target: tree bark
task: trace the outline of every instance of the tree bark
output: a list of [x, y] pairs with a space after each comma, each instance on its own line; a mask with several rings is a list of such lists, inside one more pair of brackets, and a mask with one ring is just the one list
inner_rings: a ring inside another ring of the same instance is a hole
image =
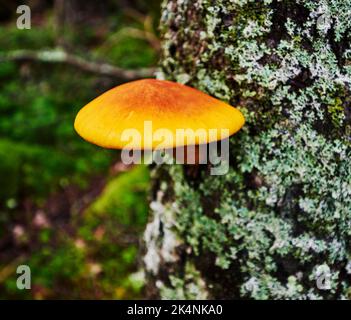
[[351, 97], [350, 93], [351, 71], [351, 0], [331, 0], [325, 1], [299, 0], [295, 1], [203, 0], [171, 0], [163, 2], [161, 26], [163, 41], [162, 71], [158, 77], [186, 83], [236, 106], [245, 114], [246, 124], [240, 132], [231, 138], [230, 172], [223, 176], [210, 176], [205, 168], [195, 180], [183, 166], [160, 166], [155, 169], [150, 221], [145, 232], [145, 264], [151, 296], [164, 298], [271, 299], [351, 299], [351, 252], [350, 248], [351, 232]]

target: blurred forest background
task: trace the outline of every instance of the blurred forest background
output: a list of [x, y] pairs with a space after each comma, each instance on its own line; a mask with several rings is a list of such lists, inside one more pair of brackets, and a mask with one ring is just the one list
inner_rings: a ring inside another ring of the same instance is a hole
[[[0, 0], [0, 298], [56, 299], [61, 298], [111, 298], [122, 299], [143, 297], [144, 284], [138, 256], [141, 234], [147, 219], [147, 195], [149, 184], [149, 173], [147, 168], [142, 166], [127, 168], [120, 163], [118, 152], [102, 149], [85, 142], [74, 132], [73, 123], [77, 111], [96, 96], [121, 83], [137, 77], [150, 75], [157, 63], [159, 46], [157, 28], [159, 17], [159, 0], [112, 0], [100, 1], [86, 0], [26, 1]], [[21, 264], [30, 265], [32, 273], [32, 290], [18, 290], [16, 286], [16, 267]], [[16, 7], [22, 4], [31, 6], [31, 30], [19, 30], [16, 26]], [[99, 67], [105, 63], [119, 68], [108, 70]], [[62, 61], [62, 52], [68, 53]]]

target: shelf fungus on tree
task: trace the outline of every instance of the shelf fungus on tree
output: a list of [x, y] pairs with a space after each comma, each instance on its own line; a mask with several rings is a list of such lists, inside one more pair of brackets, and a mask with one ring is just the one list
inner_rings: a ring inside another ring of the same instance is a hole
[[150, 151], [161, 150], [166, 153], [172, 154], [177, 161], [186, 164], [207, 161], [199, 157], [199, 146], [207, 146], [214, 142], [223, 140], [240, 130], [245, 121], [241, 112], [237, 109], [198, 90], [178, 83], [163, 80], [145, 79], [122, 84], [108, 91], [95, 99], [80, 110], [75, 120], [74, 126], [79, 135], [89, 142], [105, 148], [120, 149], [124, 151]]

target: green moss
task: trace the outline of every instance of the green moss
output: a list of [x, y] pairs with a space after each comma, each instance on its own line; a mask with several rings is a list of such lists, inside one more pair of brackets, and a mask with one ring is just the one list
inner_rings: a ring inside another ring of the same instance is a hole
[[119, 299], [131, 297], [139, 297], [144, 284], [143, 276], [137, 274], [138, 268], [137, 261], [139, 236], [143, 229], [146, 222], [148, 212], [147, 197], [149, 182], [149, 172], [147, 167], [140, 165], [127, 172], [121, 174], [108, 183], [99, 198], [94, 202], [85, 210], [84, 217], [79, 233], [83, 240], [88, 242], [89, 251], [87, 255], [90, 259], [98, 261], [101, 267], [102, 274], [99, 279], [100, 286], [108, 295]]
[[120, 224], [127, 226], [141, 226], [145, 225], [148, 207], [145, 203], [146, 192], [148, 188], [149, 178], [149, 174], [148, 170], [145, 166], [139, 165], [129, 172], [122, 174], [108, 183], [100, 197], [95, 201], [85, 213], [87, 221], [89, 220], [100, 219], [107, 216], [112, 220], [117, 220], [119, 225]]
[[[36, 297], [41, 298], [40, 290], [47, 293], [52, 290], [54, 286], [59, 286], [61, 281], [67, 281], [68, 278], [73, 282], [77, 280], [80, 276], [84, 275], [84, 257], [82, 252], [78, 250], [67, 240], [60, 249], [54, 250], [49, 246], [43, 247], [41, 251], [35, 253], [29, 258], [23, 261], [23, 264], [28, 265], [31, 269], [31, 286], [37, 290]], [[19, 293], [16, 283], [17, 274], [14, 272], [11, 276], [7, 278], [4, 284], [9, 296], [17, 296], [23, 298], [28, 298], [28, 293], [27, 289]]]
[[123, 68], [131, 69], [135, 68], [139, 68], [151, 66], [156, 64], [157, 60], [157, 56], [155, 50], [144, 40], [125, 36], [121, 36], [119, 40], [113, 42], [113, 36], [110, 42], [107, 39], [107, 43], [96, 51], [96, 55], [106, 59], [106, 57], [113, 63]]
[[[138, 264], [139, 241], [148, 213], [147, 196], [149, 179], [146, 167], [139, 167], [111, 179], [100, 196], [102, 177], [107, 177], [111, 162], [118, 158], [118, 152], [99, 148], [79, 138], [73, 127], [74, 118], [80, 108], [97, 96], [123, 80], [100, 76], [63, 63], [48, 63], [28, 60], [12, 62], [0, 61], [0, 239], [13, 239], [10, 244], [2, 248], [0, 266], [1, 272], [0, 299], [34, 298], [39, 299], [76, 298], [140, 298], [144, 283], [143, 275]], [[123, 68], [142, 68], [155, 63], [157, 53], [143, 37], [144, 28], [150, 29], [148, 24], [157, 10], [150, 11], [159, 1], [138, 1], [137, 6], [147, 18], [144, 25], [143, 18], [124, 12], [117, 3], [99, 6], [104, 10], [92, 12], [90, 7], [79, 9], [84, 19], [69, 14], [63, 26], [56, 26], [52, 6], [48, 4], [33, 13], [33, 22], [31, 30], [17, 30], [16, 25], [17, 12], [13, 11], [13, 19], [0, 26], [0, 54], [17, 50], [45, 50], [61, 45], [74, 54], [88, 60], [105, 61]], [[32, 290], [17, 290], [16, 285], [16, 266], [22, 263], [28, 264], [32, 269]], [[115, 43], [114, 35], [124, 33]], [[95, 202], [90, 209], [90, 201]], [[131, 33], [129, 27], [134, 27]]]

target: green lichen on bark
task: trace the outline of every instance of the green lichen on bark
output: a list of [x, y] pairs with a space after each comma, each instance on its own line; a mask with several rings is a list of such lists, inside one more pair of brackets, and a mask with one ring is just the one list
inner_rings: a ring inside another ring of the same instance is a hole
[[[350, 93], [351, 71], [351, 0], [253, 1], [245, 0], [170, 0], [163, 3], [161, 26], [163, 37], [163, 54], [160, 77], [188, 84], [237, 106], [246, 115], [246, 123], [243, 129], [231, 139], [231, 165], [229, 173], [223, 176], [210, 176], [205, 169], [195, 182], [181, 166], [162, 166], [155, 169], [155, 195], [152, 204], [153, 217], [145, 234], [147, 252], [146, 267], [150, 275], [150, 281], [156, 283], [162, 297], [187, 297], [188, 281], [205, 285], [193, 285], [210, 298], [298, 299], [351, 299], [351, 164], [351, 97]], [[189, 263], [196, 269], [196, 280], [189, 276]]]

